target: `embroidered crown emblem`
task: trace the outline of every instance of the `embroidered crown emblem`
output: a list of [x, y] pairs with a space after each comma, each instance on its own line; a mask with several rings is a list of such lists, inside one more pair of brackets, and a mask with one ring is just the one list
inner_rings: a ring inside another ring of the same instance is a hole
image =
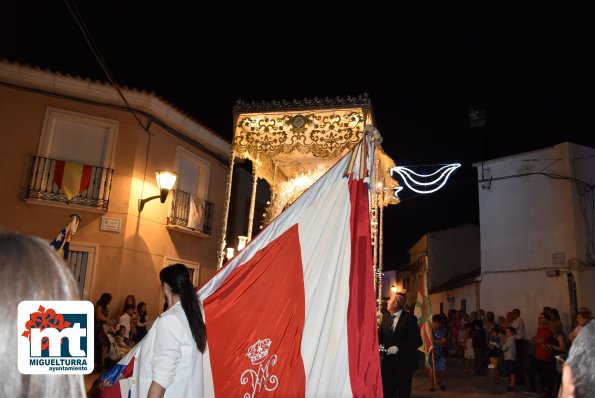
[[250, 346], [246, 355], [248, 356], [251, 361], [253, 365], [261, 363], [268, 355], [269, 349], [272, 341], [268, 338], [259, 340], [251, 346]]

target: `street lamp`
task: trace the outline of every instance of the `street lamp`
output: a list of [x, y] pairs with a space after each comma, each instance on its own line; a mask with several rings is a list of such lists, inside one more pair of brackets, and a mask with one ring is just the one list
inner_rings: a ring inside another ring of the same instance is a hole
[[173, 172], [159, 170], [155, 172], [158, 187], [160, 191], [159, 195], [152, 196], [145, 199], [139, 199], [138, 204], [138, 210], [140, 213], [143, 209], [146, 202], [159, 198], [161, 203], [164, 203], [170, 191], [173, 187], [177, 178], [177, 174]]

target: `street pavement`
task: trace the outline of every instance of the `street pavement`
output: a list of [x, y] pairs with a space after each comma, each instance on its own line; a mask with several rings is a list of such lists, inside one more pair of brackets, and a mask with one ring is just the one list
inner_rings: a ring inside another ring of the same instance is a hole
[[[446, 374], [444, 384], [447, 391], [437, 390], [433, 392], [429, 391], [430, 385], [429, 378], [424, 369], [420, 369], [414, 373], [412, 393], [412, 398], [493, 398], [498, 396], [516, 398], [525, 397], [532, 397], [522, 393], [523, 386], [517, 386], [516, 393], [507, 393], [508, 379], [500, 379], [501, 384], [496, 384], [496, 393], [489, 393], [488, 388], [490, 384], [487, 376], [475, 376], [462, 372], [462, 358], [448, 358]], [[87, 390], [91, 387], [92, 382], [98, 377], [98, 373], [93, 373], [84, 377]]]
[[463, 372], [461, 358], [447, 358], [447, 367], [444, 380], [446, 391], [438, 390], [430, 392], [430, 381], [425, 369], [420, 369], [414, 373], [413, 381], [412, 394], [412, 398], [454, 398], [456, 397], [491, 398], [498, 396], [516, 398], [525, 397], [532, 397], [522, 393], [524, 386], [517, 386], [515, 393], [509, 393], [506, 391], [509, 381], [508, 379], [500, 379], [500, 384], [495, 384], [495, 393], [490, 393], [489, 388], [490, 384], [487, 376], [474, 376], [468, 373]]

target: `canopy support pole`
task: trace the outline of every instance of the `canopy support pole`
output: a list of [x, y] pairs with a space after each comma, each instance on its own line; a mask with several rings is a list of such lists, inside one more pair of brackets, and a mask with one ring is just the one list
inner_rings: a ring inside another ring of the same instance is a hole
[[380, 306], [382, 299], [382, 282], [383, 260], [383, 214], [384, 204], [383, 206], [384, 199], [382, 194], [381, 199], [380, 212], [379, 235], [379, 258], [377, 276], [378, 276], [377, 280], [378, 304]]
[[252, 174], [253, 172], [252, 191], [250, 205], [249, 215], [248, 228], [247, 237], [247, 241], [250, 242], [252, 238], [253, 228], [253, 224], [255, 208], [255, 204], [257, 188], [258, 177], [257, 175], [256, 164], [253, 163], [253, 167]]
[[227, 178], [227, 183], [223, 214], [222, 223], [222, 230], [221, 237], [219, 242], [220, 246], [218, 254], [218, 258], [217, 267], [218, 270], [222, 267], [225, 256], [227, 227], [230, 206], [231, 194], [231, 190], [233, 175], [233, 170], [235, 159], [235, 154], [232, 150], [230, 153], [230, 158], [229, 163], [230, 165]]

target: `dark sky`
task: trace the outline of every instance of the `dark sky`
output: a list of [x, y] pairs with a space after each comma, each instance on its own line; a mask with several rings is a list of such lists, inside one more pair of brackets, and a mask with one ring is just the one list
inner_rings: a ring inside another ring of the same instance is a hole
[[[369, 94], [385, 151], [400, 165], [420, 165], [462, 162], [443, 191], [423, 196], [402, 192], [403, 203], [386, 209], [385, 268], [406, 261], [406, 250], [425, 233], [478, 221], [476, 173], [472, 163], [550, 146], [565, 141], [594, 146], [593, 118], [595, 102], [595, 24], [588, 3], [501, 1], [443, 2], [358, 2], [351, 6], [346, 2], [323, 6], [323, 2], [222, 2], [218, 5], [202, 2], [74, 2], [117, 83], [157, 93], [225, 138], [232, 139], [232, 109], [237, 99], [264, 100]], [[0, 4], [0, 57], [101, 80], [107, 80], [63, 2], [54, 0], [43, 1], [13, 0]], [[487, 127], [469, 129], [467, 114], [468, 105], [488, 110]]]

